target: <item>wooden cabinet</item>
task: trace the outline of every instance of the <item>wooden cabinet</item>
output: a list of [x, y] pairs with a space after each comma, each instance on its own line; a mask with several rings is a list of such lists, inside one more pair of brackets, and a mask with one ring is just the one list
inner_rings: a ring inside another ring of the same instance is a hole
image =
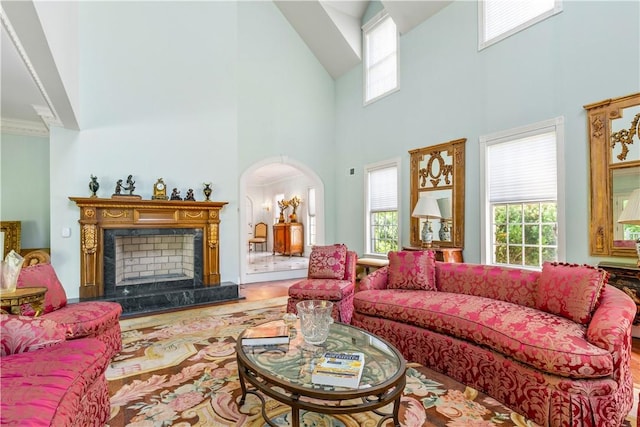
[[633, 299], [637, 306], [637, 313], [634, 321], [634, 325], [640, 325], [640, 268], [632, 264], [628, 264], [612, 262], [599, 262], [598, 267], [607, 271], [610, 275], [608, 283], [613, 286], [622, 290]]
[[304, 229], [302, 223], [278, 223], [273, 226], [273, 254], [278, 253], [290, 256], [296, 254], [303, 256], [304, 250]]
[[422, 250], [431, 250], [435, 252], [435, 256], [437, 261], [453, 263], [462, 263], [463, 259], [462, 248], [450, 247], [436, 247], [426, 248], [411, 246], [406, 246], [401, 249], [406, 250], [411, 250], [415, 251]]

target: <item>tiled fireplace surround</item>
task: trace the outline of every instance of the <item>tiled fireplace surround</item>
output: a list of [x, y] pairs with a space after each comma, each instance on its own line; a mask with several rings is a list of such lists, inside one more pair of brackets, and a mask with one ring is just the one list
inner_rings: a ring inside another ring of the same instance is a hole
[[218, 302], [240, 299], [237, 283], [220, 282], [219, 249], [219, 211], [227, 202], [160, 201], [133, 199], [70, 198], [79, 206], [81, 231], [81, 275], [80, 300], [95, 299], [115, 301], [122, 305], [124, 317]]

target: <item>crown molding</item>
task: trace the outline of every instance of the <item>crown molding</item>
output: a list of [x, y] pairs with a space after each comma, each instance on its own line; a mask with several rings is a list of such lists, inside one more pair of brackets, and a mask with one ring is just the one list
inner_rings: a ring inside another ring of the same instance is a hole
[[[44, 99], [47, 104], [47, 107], [32, 106], [41, 117], [48, 128], [50, 125], [62, 126], [62, 123], [56, 110], [40, 78], [27, 54], [25, 49], [7, 15], [3, 7], [0, 4], [0, 21], [7, 32], [19, 55]], [[40, 112], [37, 108], [46, 108], [48, 112], [46, 119]]]
[[10, 119], [2, 118], [0, 121], [0, 132], [10, 134], [24, 136], [49, 137], [49, 130], [43, 123], [16, 119]]

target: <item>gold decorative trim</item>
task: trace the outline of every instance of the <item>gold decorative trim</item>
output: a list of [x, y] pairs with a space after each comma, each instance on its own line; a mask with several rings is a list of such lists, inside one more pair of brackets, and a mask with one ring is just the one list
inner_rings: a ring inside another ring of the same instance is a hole
[[184, 211], [184, 216], [188, 218], [196, 219], [200, 218], [204, 218], [203, 213], [202, 211], [201, 211], [197, 213], [193, 213], [186, 211]]
[[96, 225], [92, 224], [84, 224], [82, 227], [82, 250], [84, 254], [92, 254], [96, 252], [97, 248], [97, 229]]
[[113, 212], [112, 214], [110, 210], [104, 210], [103, 213], [103, 217], [106, 218], [123, 218], [121, 217], [127, 218], [128, 216], [128, 211], [126, 210], [121, 210], [120, 213], [114, 214]]
[[611, 138], [611, 148], [614, 149], [617, 143], [621, 143], [621, 152], [616, 157], [621, 161], [625, 161], [629, 150], [627, 145], [632, 145], [634, 136], [638, 133], [640, 133], [639, 127], [640, 119], [640, 113], [638, 113], [632, 121], [629, 129], [623, 129], [617, 132], [612, 133]]

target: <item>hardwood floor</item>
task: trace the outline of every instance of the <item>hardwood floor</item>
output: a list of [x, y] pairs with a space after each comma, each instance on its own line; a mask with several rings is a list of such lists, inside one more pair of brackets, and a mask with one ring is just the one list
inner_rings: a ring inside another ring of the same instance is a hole
[[[240, 285], [240, 294], [246, 298], [244, 301], [255, 301], [278, 297], [287, 295], [288, 287], [300, 279], [294, 279], [285, 281], [269, 282], [256, 283], [244, 285]], [[634, 338], [632, 343], [631, 368], [634, 385], [640, 388], [640, 338]]]

